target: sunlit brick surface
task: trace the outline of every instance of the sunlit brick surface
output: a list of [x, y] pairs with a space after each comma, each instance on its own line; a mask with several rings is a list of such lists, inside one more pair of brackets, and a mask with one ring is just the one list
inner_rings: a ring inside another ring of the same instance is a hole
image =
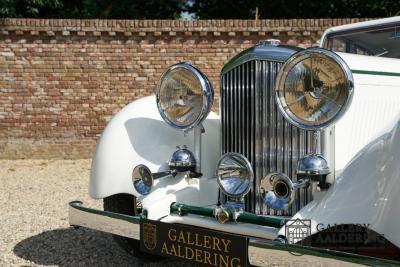
[[[365, 19], [350, 19], [241, 20], [170, 21], [166, 20], [57, 20], [31, 19], [0, 19], [0, 158], [87, 158], [92, 156], [96, 140], [111, 117], [128, 103], [143, 96], [151, 94], [162, 72], [170, 65], [184, 60], [189, 61], [203, 71], [212, 81], [219, 97], [219, 76], [221, 68], [232, 56], [262, 40], [270, 38], [280, 39], [283, 43], [307, 47], [315, 44], [327, 27], [355, 22]], [[215, 101], [214, 111], [220, 101]]]

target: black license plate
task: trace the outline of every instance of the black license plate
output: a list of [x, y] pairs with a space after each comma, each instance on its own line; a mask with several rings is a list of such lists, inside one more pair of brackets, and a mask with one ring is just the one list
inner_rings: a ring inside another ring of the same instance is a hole
[[225, 266], [229, 267], [244, 266], [248, 265], [248, 255], [247, 238], [243, 236], [225, 233], [208, 229], [186, 225], [164, 223], [159, 221], [145, 220], [141, 220], [140, 229], [140, 247], [143, 252], [168, 257], [177, 258], [210, 266]]

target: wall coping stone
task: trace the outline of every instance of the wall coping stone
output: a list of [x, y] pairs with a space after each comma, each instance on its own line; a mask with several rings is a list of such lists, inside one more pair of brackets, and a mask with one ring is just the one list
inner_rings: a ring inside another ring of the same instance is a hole
[[94, 19], [35, 19], [13, 18], [0, 18], [0, 33], [6, 34], [10, 31], [16, 31], [31, 35], [46, 34], [49, 32], [78, 32], [83, 35], [87, 32], [103, 32], [122, 33], [128, 32], [135, 33], [139, 32], [152, 33], [158, 36], [160, 32], [173, 32], [178, 33], [185, 32], [210, 32], [212, 33], [217, 32], [231, 34], [235, 32], [266, 32], [291, 31], [295, 32], [314, 31], [340, 25], [370, 20], [372, 18], [350, 18], [328, 19], [305, 19], [255, 20], [116, 20]]

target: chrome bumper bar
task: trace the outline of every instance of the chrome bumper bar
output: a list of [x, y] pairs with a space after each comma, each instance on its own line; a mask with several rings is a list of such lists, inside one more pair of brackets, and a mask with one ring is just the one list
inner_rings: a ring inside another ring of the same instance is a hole
[[113, 234], [135, 239], [140, 240], [140, 216], [130, 216], [111, 212], [93, 209], [82, 206], [83, 203], [79, 201], [74, 201], [69, 203], [69, 222], [71, 226], [80, 226]]
[[[328, 258], [334, 260], [344, 261], [369, 265], [390, 266], [398, 266], [399, 262], [374, 258], [342, 252], [302, 246], [285, 244], [279, 241], [262, 239], [257, 239], [249, 237], [248, 246], [248, 257], [250, 265], [258, 266], [262, 266], [266, 264], [265, 259], [271, 256], [271, 252], [276, 251], [288, 251], [306, 256]], [[80, 226], [130, 238], [140, 240], [140, 220], [143, 218], [139, 216], [131, 216], [84, 207], [82, 202], [78, 201], [69, 202], [69, 222], [71, 226]], [[291, 254], [286, 254], [281, 257], [286, 257]]]

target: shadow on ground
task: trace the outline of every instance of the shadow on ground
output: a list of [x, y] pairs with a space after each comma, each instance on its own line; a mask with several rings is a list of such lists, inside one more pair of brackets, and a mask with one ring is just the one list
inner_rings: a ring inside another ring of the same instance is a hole
[[19, 257], [39, 265], [53, 265], [69, 267], [76, 266], [185, 266], [186, 264], [170, 260], [165, 260], [158, 263], [153, 263], [145, 262], [130, 256], [115, 243], [111, 235], [99, 232], [81, 228], [77, 229], [71, 228], [63, 228], [44, 232], [21, 241], [14, 247], [14, 253]]

